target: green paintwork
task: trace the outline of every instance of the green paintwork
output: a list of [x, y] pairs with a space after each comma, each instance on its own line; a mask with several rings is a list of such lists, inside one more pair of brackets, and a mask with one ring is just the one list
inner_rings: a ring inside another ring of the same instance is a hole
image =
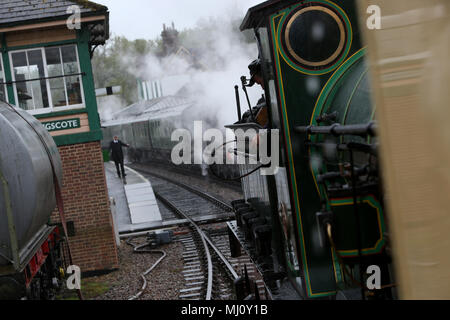
[[[358, 198], [358, 209], [360, 213], [362, 229], [361, 237], [362, 245], [362, 254], [367, 255], [378, 254], [385, 246], [386, 242], [384, 238], [384, 234], [386, 230], [383, 212], [380, 202], [373, 196], [367, 196], [362, 198]], [[356, 234], [350, 231], [356, 229], [353, 213], [353, 198], [347, 198], [345, 199], [334, 199], [330, 201], [331, 206], [335, 216], [336, 231], [334, 236], [337, 246], [337, 250], [342, 257], [358, 257], [358, 251], [355, 247], [356, 238]]]
[[100, 130], [101, 126], [100, 122], [100, 118], [98, 112], [97, 102], [95, 92], [95, 86], [93, 76], [91, 60], [90, 56], [89, 47], [90, 32], [86, 29], [82, 29], [77, 32], [78, 46], [78, 51], [81, 71], [86, 74], [82, 77], [86, 108], [88, 111], [89, 123], [91, 131], [95, 131]]
[[[10, 64], [7, 45], [5, 37], [3, 33], [1, 37], [2, 45], [2, 56], [4, 71], [5, 78], [5, 82], [9, 82], [12, 81], [11, 65]], [[8, 101], [10, 104], [15, 105], [14, 91], [12, 85], [6, 85], [7, 89]]]
[[[348, 109], [348, 102], [351, 102], [351, 99], [344, 99], [343, 103], [346, 107], [341, 110], [335, 110], [337, 106], [333, 105], [336, 95], [340, 90], [342, 86], [349, 87], [352, 92], [358, 87], [351, 83], [346, 83], [349, 75], [357, 74], [355, 76], [360, 83], [361, 74], [366, 74], [368, 68], [365, 67], [363, 58], [365, 54], [365, 49], [361, 49], [353, 55], [343, 64], [339, 68], [332, 76], [324, 87], [317, 102], [311, 121], [311, 125], [318, 125], [316, 118], [323, 113], [329, 113], [334, 111], [338, 111], [342, 119], [346, 112], [344, 109]], [[355, 65], [363, 69], [363, 72], [353, 73], [350, 69], [355, 67]], [[372, 105], [370, 101], [368, 108], [372, 109]]]
[[110, 160], [110, 154], [109, 150], [102, 150], [103, 157], [103, 161], [106, 163], [108, 163]]
[[[368, 77], [368, 67], [365, 61], [365, 49], [361, 49], [348, 59], [333, 75], [323, 89], [312, 117], [311, 125], [318, 125], [316, 118], [324, 113], [338, 112], [337, 122], [341, 124], [364, 124], [373, 120], [374, 113]], [[358, 205], [358, 211], [361, 215], [362, 243], [362, 255], [368, 255], [380, 253], [384, 249], [385, 241], [383, 233], [386, 228], [384, 221], [384, 214], [381, 204], [373, 195], [362, 199], [362, 204]], [[353, 199], [329, 199], [328, 207], [335, 215], [336, 243], [341, 256], [352, 257], [357, 256], [357, 233], [351, 230], [356, 230], [353, 212]], [[358, 137], [346, 137], [334, 140], [338, 142], [346, 142], [350, 140], [362, 142], [368, 142]], [[336, 167], [323, 165], [321, 168], [322, 172], [337, 171]], [[319, 135], [310, 137], [312, 142], [324, 142], [324, 137]], [[354, 161], [361, 163], [367, 163], [367, 156], [359, 155]], [[323, 150], [312, 147], [311, 156], [321, 155]], [[319, 167], [310, 168], [316, 178], [319, 174]], [[323, 186], [318, 186], [323, 197], [327, 198]], [[349, 160], [340, 156], [340, 161], [344, 162]]]
[[90, 132], [77, 134], [60, 136], [54, 137], [55, 142], [59, 148], [60, 145], [61, 146], [79, 144], [92, 142], [101, 141], [103, 136], [101, 129], [94, 131], [91, 130]]
[[[315, 214], [321, 210], [321, 194], [316, 186], [315, 177], [311, 171], [308, 156], [309, 150], [304, 144], [308, 137], [294, 132], [294, 127], [309, 125], [321, 90], [332, 76], [331, 71], [335, 70], [351, 56], [361, 49], [358, 29], [354, 30], [351, 26], [357, 26], [355, 2], [351, 0], [345, 0], [334, 3], [330, 1], [319, 1], [335, 8], [339, 5], [339, 11], [344, 12], [349, 21], [349, 32], [352, 36], [351, 45], [346, 51], [341, 60], [329, 70], [325, 70], [312, 76], [291, 63], [283, 52], [281, 42], [281, 30], [288, 14], [297, 6], [292, 6], [278, 12], [270, 17], [272, 41], [274, 45], [275, 71], [278, 83], [280, 114], [283, 124], [290, 178], [293, 192], [293, 206], [296, 218], [295, 225], [298, 233], [299, 253], [308, 297], [315, 298], [336, 294], [337, 282], [340, 278], [340, 271], [333, 252], [329, 247], [320, 247], [317, 231], [318, 227]], [[314, 92], [308, 85], [313, 80], [320, 89]]]
[[43, 119], [53, 117], [59, 117], [71, 115], [76, 115], [80, 114], [87, 113], [87, 109], [83, 108], [84, 109], [76, 109], [64, 111], [55, 112], [43, 114], [35, 115], [34, 117], [38, 119]]
[[[345, 22], [347, 30], [349, 30], [349, 32], [345, 46], [344, 52], [339, 60], [334, 64], [326, 69], [317, 71], [313, 70], [309, 70], [301, 67], [289, 58], [289, 57], [284, 51], [281, 45], [279, 47], [279, 53], [288, 65], [296, 71], [310, 75], [322, 75], [331, 72], [341, 65], [345, 60], [347, 56], [350, 51], [352, 44], [353, 37], [351, 23], [345, 11], [343, 10], [337, 5], [330, 1], [322, 0], [316, 0], [314, 1], [308, 1], [306, 2], [322, 3], [330, 6], [337, 10], [341, 15]], [[302, 2], [290, 7], [289, 12], [283, 15], [279, 23], [282, 26], [287, 23], [286, 19], [291, 11], [295, 11], [298, 7], [303, 6]], [[277, 29], [278, 35], [278, 39], [281, 39], [282, 35], [282, 27], [280, 27]]]

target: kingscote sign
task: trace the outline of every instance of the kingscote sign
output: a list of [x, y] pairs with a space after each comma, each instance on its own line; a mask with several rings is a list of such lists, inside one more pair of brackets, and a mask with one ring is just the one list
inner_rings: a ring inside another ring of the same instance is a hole
[[81, 127], [81, 121], [78, 117], [73, 119], [56, 120], [54, 121], [48, 122], [44, 122], [43, 124], [46, 129], [50, 132], [57, 131], [73, 129], [76, 129]]

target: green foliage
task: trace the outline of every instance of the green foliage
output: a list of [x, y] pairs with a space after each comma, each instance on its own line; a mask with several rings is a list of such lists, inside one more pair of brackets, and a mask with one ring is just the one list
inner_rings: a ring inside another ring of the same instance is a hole
[[136, 72], [144, 61], [146, 56], [157, 51], [159, 46], [156, 41], [139, 39], [131, 41], [124, 37], [120, 36], [116, 36], [107, 42], [106, 46], [97, 48], [92, 61], [96, 89], [111, 86], [122, 86], [122, 91], [121, 98], [126, 106], [137, 101], [137, 77]]
[[[110, 86], [122, 86], [122, 91], [121, 98], [124, 106], [129, 105], [136, 102], [138, 97], [137, 79], [141, 77], [148, 81], [142, 73], [148, 60], [147, 57], [150, 55], [157, 57], [161, 57], [163, 52], [163, 46], [162, 39], [158, 38], [154, 40], [139, 39], [131, 41], [122, 36], [113, 36], [104, 47], [98, 47], [95, 52], [92, 63], [96, 88], [102, 88]], [[211, 50], [210, 49], [222, 32], [226, 32], [234, 35], [233, 40], [245, 43], [250, 43], [255, 42], [253, 33], [242, 33], [239, 31], [240, 19], [235, 19], [230, 23], [210, 18], [200, 20], [194, 28], [185, 29], [179, 32], [178, 45], [188, 49], [193, 55], [201, 61], [206, 60], [211, 61], [213, 57], [203, 57], [204, 53]]]

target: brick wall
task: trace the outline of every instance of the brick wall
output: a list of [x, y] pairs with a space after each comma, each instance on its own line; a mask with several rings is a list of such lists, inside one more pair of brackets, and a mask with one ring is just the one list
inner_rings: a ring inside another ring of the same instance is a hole
[[[118, 258], [108, 194], [100, 142], [89, 143], [58, 147], [63, 165], [63, 184], [62, 189], [66, 220], [74, 223], [75, 235], [69, 238], [71, 246], [74, 264], [80, 267], [82, 272], [110, 270], [118, 268]], [[52, 222], [59, 222], [59, 214], [55, 211], [52, 216]]]

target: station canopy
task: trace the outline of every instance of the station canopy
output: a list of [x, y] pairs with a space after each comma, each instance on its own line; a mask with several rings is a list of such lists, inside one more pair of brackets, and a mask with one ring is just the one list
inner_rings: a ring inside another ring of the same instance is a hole
[[154, 120], [162, 120], [168, 118], [180, 117], [184, 111], [194, 106], [194, 103], [190, 100], [184, 97], [176, 96], [167, 96], [149, 100], [141, 101], [115, 113], [111, 120], [102, 123], [102, 127], [110, 127], [125, 124], [136, 123]]

